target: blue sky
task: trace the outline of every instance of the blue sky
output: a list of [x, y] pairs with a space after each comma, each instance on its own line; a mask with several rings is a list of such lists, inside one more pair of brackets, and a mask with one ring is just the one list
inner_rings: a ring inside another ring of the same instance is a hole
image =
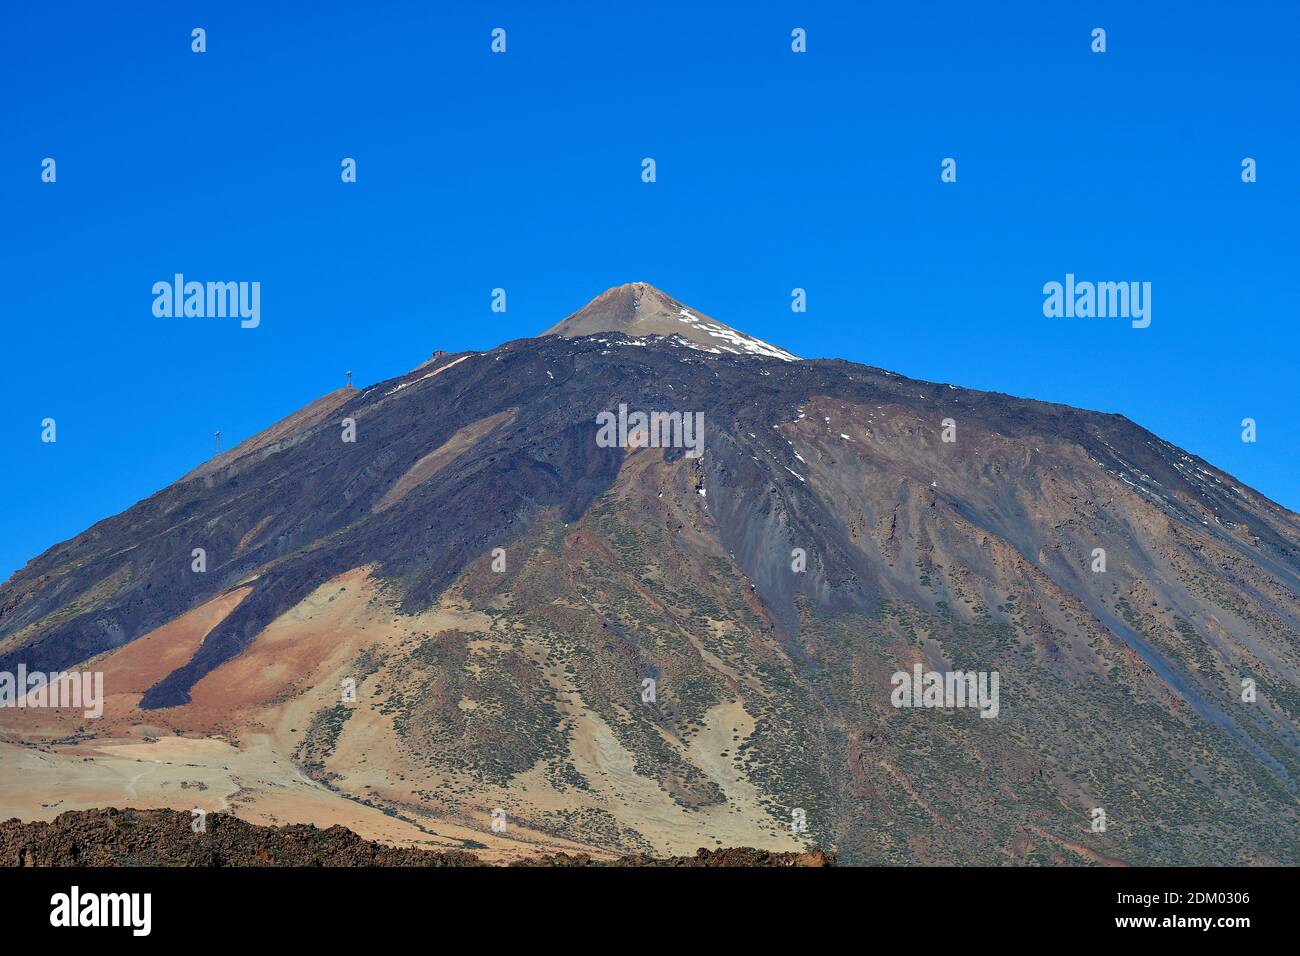
[[[732, 325], [805, 356], [842, 357], [924, 378], [1122, 413], [1294, 509], [1300, 508], [1296, 306], [1300, 76], [1293, 45], [1300, 19], [1295, 3], [1020, 3], [478, 4], [158, 3], [62, 6], [11, 0], [3, 11], [0, 284], [5, 304], [0, 535], [0, 579], [43, 550], [167, 485], [210, 454], [215, 429], [233, 444], [341, 383], [350, 368], [361, 385], [409, 370], [435, 350], [481, 349], [541, 331], [610, 285], [641, 279]], [[154, 318], [151, 285], [180, 271], [189, 278], [262, 282], [261, 327], [244, 331], [235, 321]], [[1043, 318], [1041, 286], [1070, 272], [1082, 278], [1152, 282], [1152, 324]], [[808, 313], [790, 312], [790, 289], [807, 288]], [[357, 159], [358, 183], [340, 183], [341, 158]], [[942, 158], [958, 160], [958, 183], [940, 183]], [[507, 29], [507, 54], [489, 52], [492, 28]], [[56, 418], [58, 443], [40, 443], [40, 421]], [[1258, 420], [1258, 443], [1241, 442], [1241, 418]], [[1258, 183], [1240, 182], [1244, 156], [1258, 160]], [[790, 52], [792, 28], [807, 29], [808, 53]], [[492, 288], [507, 289], [508, 313], [490, 312]], [[208, 52], [191, 53], [191, 28], [206, 28]], [[1107, 53], [1090, 52], [1092, 28], [1107, 29]], [[641, 183], [641, 159], [656, 158], [658, 182]], [[57, 159], [57, 183], [40, 182], [44, 157]]]

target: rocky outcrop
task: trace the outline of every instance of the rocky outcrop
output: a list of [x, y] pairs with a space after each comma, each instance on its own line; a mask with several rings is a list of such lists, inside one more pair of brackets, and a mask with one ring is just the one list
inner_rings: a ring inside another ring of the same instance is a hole
[[[224, 813], [210, 813], [204, 818], [204, 832], [193, 832], [191, 813], [171, 810], [123, 810], [115, 808], [65, 812], [49, 822], [24, 822], [13, 819], [0, 824], [0, 866], [79, 866], [92, 867], [149, 866], [219, 867], [238, 866], [345, 867], [469, 867], [490, 865], [472, 853], [391, 847], [363, 839], [345, 827], [335, 826], [322, 830], [310, 825], [258, 826]], [[616, 860], [598, 860], [586, 855], [552, 855], [513, 864], [536, 867], [632, 866], [679, 867], [814, 867], [835, 865], [835, 856], [816, 850], [806, 853], [776, 853], [748, 848], [700, 849], [695, 856], [658, 859], [643, 855], [622, 857]]]

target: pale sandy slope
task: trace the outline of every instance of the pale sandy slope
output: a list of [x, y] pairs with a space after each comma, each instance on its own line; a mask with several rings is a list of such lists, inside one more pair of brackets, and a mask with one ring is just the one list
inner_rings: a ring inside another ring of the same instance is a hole
[[[368, 649], [399, 656], [421, 635], [451, 629], [485, 634], [470, 650], [486, 652], [494, 643], [487, 615], [444, 604], [416, 617], [398, 615], [364, 568], [328, 582], [259, 635], [247, 652], [201, 679], [188, 706], [143, 712], [136, 707], [144, 690], [193, 653], [207, 634], [246, 594], [243, 588], [221, 596], [147, 636], [86, 665], [105, 674], [107, 697], [103, 718], [89, 721], [76, 712], [41, 710], [6, 711], [0, 724], [0, 818], [51, 819], [63, 810], [113, 806], [224, 809], [255, 823], [343, 824], [365, 837], [399, 845], [461, 847], [466, 840], [485, 845], [486, 858], [509, 859], [552, 850], [583, 850], [605, 856], [618, 855], [605, 832], [587, 841], [556, 836], [545, 822], [553, 816], [595, 809], [627, 828], [627, 839], [660, 854], [690, 853], [701, 846], [753, 845], [774, 849], [802, 849], [757, 805], [756, 796], [723, 755], [736, 728], [747, 737], [754, 725], [739, 702], [717, 706], [707, 717], [705, 729], [690, 740], [690, 758], [730, 794], [728, 804], [690, 812], [671, 800], [656, 782], [633, 772], [633, 759], [601, 718], [590, 712], [561, 670], [546, 670], [573, 725], [568, 758], [591, 789], [559, 793], [548, 783], [547, 767], [539, 765], [500, 788], [430, 771], [411, 758], [383, 712], [384, 695], [362, 693], [327, 763], [329, 784], [308, 778], [294, 758], [314, 715], [337, 704], [341, 679], [353, 672], [358, 654]], [[508, 812], [505, 834], [491, 832], [491, 810], [500, 807]]]

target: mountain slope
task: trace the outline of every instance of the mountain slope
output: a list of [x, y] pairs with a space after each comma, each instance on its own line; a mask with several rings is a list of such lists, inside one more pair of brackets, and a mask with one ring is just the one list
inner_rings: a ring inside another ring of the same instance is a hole
[[[39, 746], [27, 779], [57, 781], [74, 760], [100, 787], [142, 736], [177, 768], [196, 763], [194, 738], [225, 741], [212, 788], [270, 818], [334, 799], [381, 811], [413, 840], [551, 849], [682, 854], [703, 844], [836, 848], [845, 862], [1300, 863], [1296, 818], [1300, 700], [1300, 518], [1121, 417], [912, 380], [845, 361], [797, 360], [708, 335], [711, 319], [671, 326], [685, 306], [647, 286], [610, 291], [541, 337], [435, 360], [394, 381], [339, 394], [33, 561], [0, 587], [0, 671], [92, 666], [105, 672], [110, 703], [101, 722], [53, 711], [0, 712], [0, 736], [13, 747]], [[995, 720], [970, 709], [896, 709], [890, 675], [914, 666], [999, 672], [1002, 702]], [[601, 447], [596, 417], [618, 409], [704, 414], [704, 456], [671, 447]], [[276, 790], [278, 772], [293, 780], [294, 810]], [[339, 702], [344, 678], [357, 681], [357, 703]], [[489, 828], [496, 808], [512, 821], [504, 835]], [[1091, 832], [1092, 809], [1106, 809], [1107, 831]], [[1257, 681], [1258, 700], [1242, 702], [1241, 679]], [[207, 572], [191, 571], [193, 548], [206, 550]]]

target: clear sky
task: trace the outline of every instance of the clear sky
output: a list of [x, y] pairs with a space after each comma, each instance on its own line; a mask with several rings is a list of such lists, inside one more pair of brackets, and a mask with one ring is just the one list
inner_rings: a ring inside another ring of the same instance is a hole
[[[0, 580], [43, 550], [162, 488], [211, 454], [216, 429], [228, 447], [343, 382], [349, 368], [359, 386], [407, 371], [435, 350], [481, 349], [541, 331], [612, 284], [643, 279], [718, 319], [805, 356], [842, 357], [923, 378], [1122, 413], [1294, 509], [1300, 508], [1297, 306], [1300, 73], [1297, 3], [582, 3], [8, 3], [0, 32], [0, 289], [4, 301], [0, 492]], [[261, 326], [242, 330], [236, 320], [154, 317], [152, 285], [179, 272], [191, 279], [261, 282]], [[1152, 282], [1152, 322], [1044, 318], [1042, 286], [1070, 272], [1082, 279]], [[342, 158], [357, 159], [358, 182], [340, 182]], [[807, 289], [808, 312], [790, 312], [792, 288]], [[1258, 161], [1258, 183], [1241, 182], [1242, 158]], [[1241, 442], [1242, 418], [1258, 420], [1258, 442]], [[957, 159], [957, 183], [939, 181], [944, 157]], [[507, 289], [507, 313], [489, 311], [494, 287]], [[191, 53], [192, 28], [207, 30], [207, 53]], [[790, 31], [807, 29], [807, 53], [792, 53]], [[43, 418], [57, 420], [57, 443], [40, 442]], [[506, 29], [507, 53], [489, 51], [494, 27]], [[657, 183], [641, 182], [642, 158], [656, 159]], [[1094, 27], [1107, 30], [1105, 54], [1090, 52]], [[56, 183], [41, 182], [43, 158], [56, 159]]]

